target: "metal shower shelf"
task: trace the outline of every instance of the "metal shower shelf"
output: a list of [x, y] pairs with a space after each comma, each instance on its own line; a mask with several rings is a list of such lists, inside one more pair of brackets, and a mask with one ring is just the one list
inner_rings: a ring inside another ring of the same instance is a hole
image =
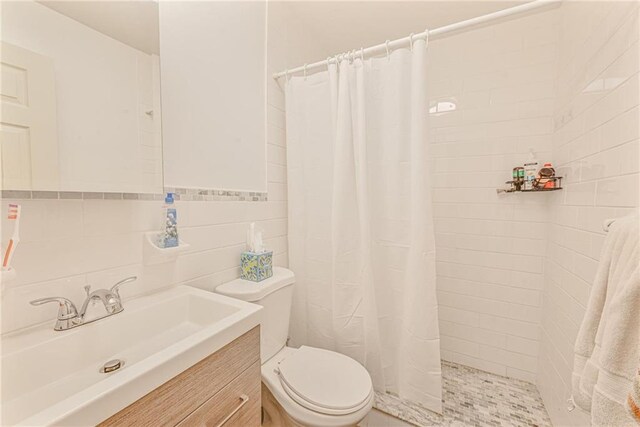
[[504, 193], [538, 193], [556, 191], [563, 189], [562, 184], [562, 177], [552, 177], [555, 184], [554, 188], [536, 188], [528, 190], [516, 189], [513, 185], [517, 183], [513, 180], [504, 182], [511, 185], [511, 188], [507, 189], [501, 188], [496, 189], [497, 194]]

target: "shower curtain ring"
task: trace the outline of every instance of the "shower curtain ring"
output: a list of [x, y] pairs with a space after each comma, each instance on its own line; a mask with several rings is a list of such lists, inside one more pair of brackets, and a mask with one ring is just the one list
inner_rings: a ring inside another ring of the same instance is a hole
[[427, 48], [429, 43], [429, 41], [430, 31], [427, 29], [425, 29], [425, 48]]
[[387, 40], [386, 39], [385, 44], [387, 58], [389, 61], [390, 56], [389, 45], [389, 40]]
[[303, 70], [304, 80], [308, 79], [307, 78], [307, 63], [305, 63], [304, 66]]
[[409, 36], [410, 51], [413, 52], [413, 41], [414, 33], [412, 32]]
[[285, 81], [289, 82], [288, 81], [289, 79], [288, 75], [289, 71], [288, 69], [285, 69]]
[[360, 52], [361, 61], [364, 62], [364, 51], [363, 47], [361, 47]]

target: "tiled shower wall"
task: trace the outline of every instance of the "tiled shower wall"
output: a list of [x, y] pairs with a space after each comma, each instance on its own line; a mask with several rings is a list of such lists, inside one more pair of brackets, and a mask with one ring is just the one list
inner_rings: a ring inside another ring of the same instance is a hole
[[639, 169], [639, 49], [638, 2], [597, 2], [564, 2], [560, 10], [561, 24], [557, 106], [554, 119], [553, 153], [560, 173], [565, 176], [565, 191], [551, 195], [551, 209], [548, 250], [545, 265], [541, 343], [537, 384], [553, 422], [557, 425], [589, 425], [589, 419], [577, 409], [571, 413], [566, 410], [566, 401], [571, 393], [571, 372], [573, 364], [573, 345], [583, 316], [605, 236], [602, 226], [604, 219], [623, 216], [638, 207]]
[[[239, 254], [243, 250], [247, 226], [252, 220], [265, 231], [266, 246], [274, 250], [275, 265], [287, 266], [287, 238], [286, 163], [284, 113], [284, 96], [274, 80], [268, 78], [267, 113], [267, 157], [268, 201], [252, 202], [230, 201], [176, 201], [181, 238], [192, 246], [176, 261], [158, 265], [145, 265], [143, 257], [143, 232], [158, 230], [160, 226], [162, 202], [125, 200], [17, 200], [22, 204], [21, 241], [13, 260], [18, 274], [15, 281], [2, 283], [2, 334], [38, 323], [56, 319], [57, 307], [53, 304], [35, 307], [29, 305], [27, 301], [46, 296], [65, 296], [80, 304], [84, 297], [83, 285], [89, 284], [96, 288], [110, 286], [118, 280], [131, 275], [138, 275], [138, 281], [124, 286], [121, 291], [124, 297], [128, 298], [165, 287], [186, 283], [211, 290], [218, 284], [239, 276]], [[296, 60], [296, 51], [283, 42], [285, 27], [281, 25], [270, 25], [270, 31], [269, 69], [278, 70]], [[2, 199], [2, 242], [4, 248], [12, 230], [6, 219], [6, 205], [14, 200]], [[276, 19], [272, 12], [269, 19]]]
[[430, 149], [434, 158], [433, 191], [437, 253], [437, 276], [442, 358], [498, 374], [534, 381], [537, 370], [540, 316], [542, 296], [548, 194], [496, 194], [496, 188], [503, 188], [514, 166], [523, 164], [531, 147], [541, 162], [551, 160], [552, 122], [558, 50], [558, 10], [554, 9], [470, 31], [432, 42], [429, 53], [430, 105], [434, 106], [439, 102], [453, 102], [456, 111], [430, 114]]

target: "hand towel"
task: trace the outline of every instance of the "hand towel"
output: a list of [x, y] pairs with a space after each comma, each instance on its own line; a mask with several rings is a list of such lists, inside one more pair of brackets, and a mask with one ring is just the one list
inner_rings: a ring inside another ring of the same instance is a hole
[[617, 220], [611, 227], [604, 246], [600, 262], [592, 288], [587, 309], [576, 340], [572, 384], [573, 398], [577, 406], [591, 413], [592, 426], [630, 426], [635, 424], [625, 407], [629, 390], [631, 389], [640, 353], [640, 279], [639, 218], [637, 214]]

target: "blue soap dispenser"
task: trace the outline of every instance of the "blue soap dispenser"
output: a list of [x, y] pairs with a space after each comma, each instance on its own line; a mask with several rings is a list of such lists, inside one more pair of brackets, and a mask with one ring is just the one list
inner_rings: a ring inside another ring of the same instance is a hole
[[179, 243], [177, 224], [177, 211], [174, 205], [174, 194], [170, 192], [166, 194], [164, 206], [162, 206], [164, 222], [164, 230], [160, 233], [159, 246], [164, 248], [177, 247]]

